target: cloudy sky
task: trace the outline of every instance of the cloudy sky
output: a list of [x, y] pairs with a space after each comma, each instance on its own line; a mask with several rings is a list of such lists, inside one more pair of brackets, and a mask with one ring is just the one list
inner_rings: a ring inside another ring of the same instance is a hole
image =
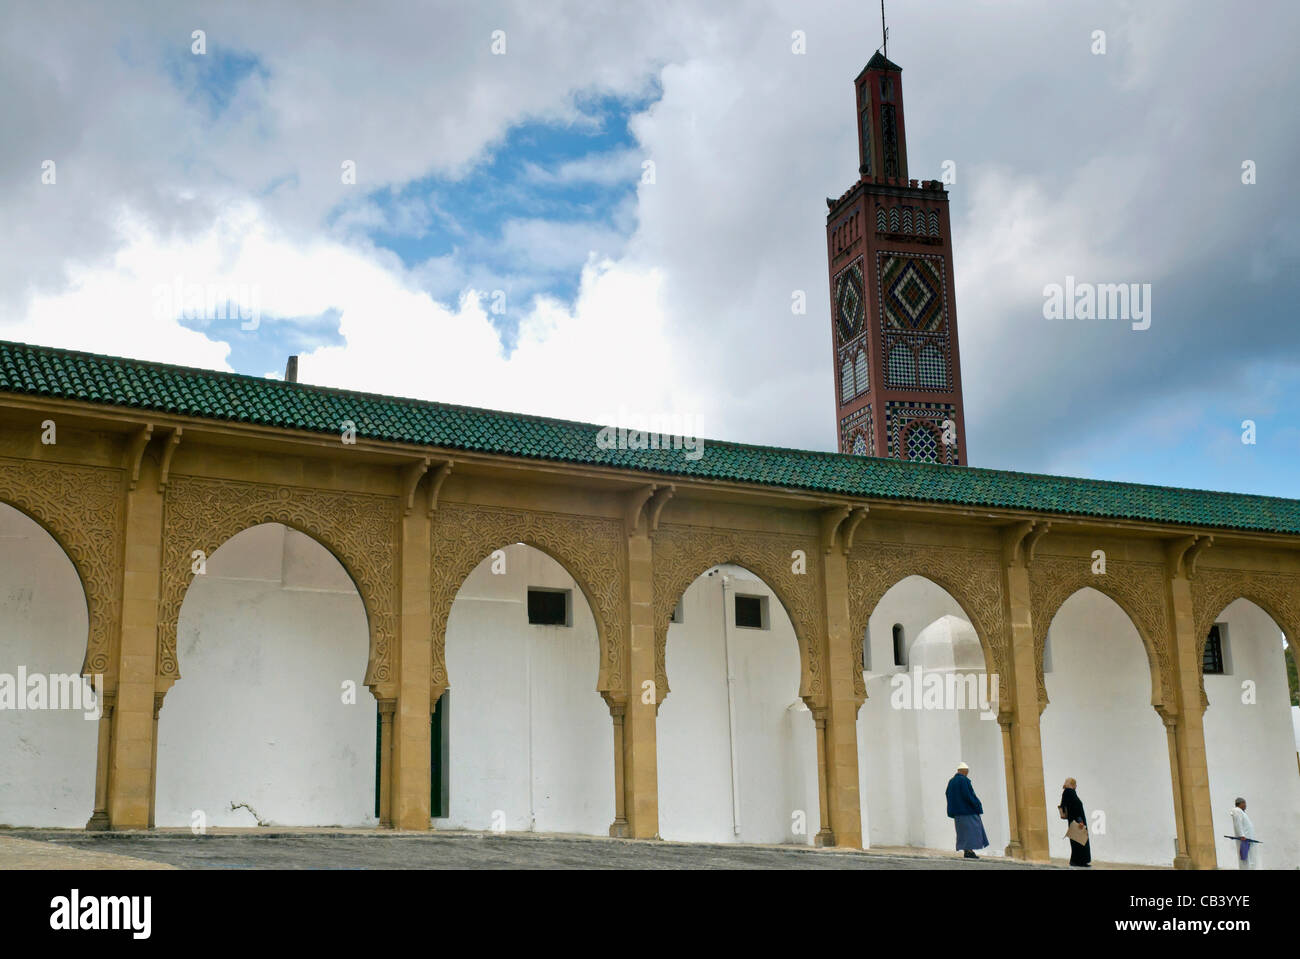
[[[287, 354], [300, 353], [302, 381], [601, 422], [678, 412], [712, 438], [833, 450], [835, 425], [825, 244], [825, 197], [840, 195], [857, 177], [852, 80], [881, 41], [873, 3], [675, 2], [233, 3], [7, 4], [0, 11], [0, 338], [264, 375], [281, 375]], [[1300, 425], [1291, 406], [1300, 390], [1299, 70], [1295, 67], [1298, 3], [892, 0], [889, 57], [902, 66], [911, 176], [939, 177], [950, 160], [956, 287], [971, 465], [1300, 496]], [[1151, 284], [1150, 329], [1117, 320], [1045, 320], [1043, 287], [1066, 280]], [[1242, 443], [1244, 419], [1256, 423], [1256, 443]], [[790, 309], [798, 290], [807, 292], [807, 314]]]

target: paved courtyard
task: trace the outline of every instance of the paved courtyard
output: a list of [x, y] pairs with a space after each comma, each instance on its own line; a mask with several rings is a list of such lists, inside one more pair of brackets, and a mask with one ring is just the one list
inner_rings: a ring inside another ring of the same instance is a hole
[[383, 869], [852, 869], [995, 869], [1056, 868], [1052, 866], [1031, 866], [1002, 859], [967, 860], [937, 852], [824, 850], [785, 846], [748, 846], [639, 841], [555, 835], [450, 832], [377, 834], [372, 831], [266, 830], [216, 830], [198, 838], [185, 830], [142, 832], [99, 833], [65, 830], [17, 830], [0, 832], [0, 870], [24, 868], [45, 869]]

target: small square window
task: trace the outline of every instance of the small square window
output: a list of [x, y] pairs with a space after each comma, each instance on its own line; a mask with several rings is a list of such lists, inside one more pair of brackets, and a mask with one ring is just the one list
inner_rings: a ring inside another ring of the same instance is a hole
[[528, 622], [533, 625], [564, 626], [571, 626], [570, 609], [570, 591], [538, 588], [528, 588], [527, 599]]
[[1226, 674], [1225, 661], [1224, 639], [1226, 632], [1226, 624], [1215, 624], [1211, 628], [1205, 646], [1203, 658], [1203, 674]]
[[766, 597], [738, 595], [735, 598], [735, 625], [740, 628], [767, 629]]

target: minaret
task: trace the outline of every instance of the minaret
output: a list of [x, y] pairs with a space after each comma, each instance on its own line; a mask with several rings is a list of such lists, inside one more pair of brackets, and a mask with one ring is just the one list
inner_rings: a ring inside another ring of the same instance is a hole
[[855, 81], [860, 180], [836, 200], [828, 199], [827, 233], [832, 312], [832, 338], [840, 452], [960, 465], [967, 463], [952, 267], [952, 252], [947, 191], [939, 181], [909, 179], [900, 68], [877, 51]]

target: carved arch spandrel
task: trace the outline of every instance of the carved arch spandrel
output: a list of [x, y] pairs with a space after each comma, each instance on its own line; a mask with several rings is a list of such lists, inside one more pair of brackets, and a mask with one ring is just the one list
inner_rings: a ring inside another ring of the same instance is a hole
[[895, 585], [912, 574], [924, 577], [947, 591], [966, 613], [979, 639], [990, 671], [1008, 681], [1000, 681], [999, 705], [1001, 713], [1010, 709], [1014, 686], [1010, 679], [1010, 666], [1006, 651], [1007, 628], [1005, 620], [1003, 579], [999, 551], [866, 542], [855, 545], [848, 560], [850, 623], [854, 660], [854, 689], [860, 703], [867, 698], [862, 669], [864, 640], [870, 617], [883, 597]]
[[[816, 538], [795, 535], [711, 529], [706, 527], [662, 526], [652, 534], [656, 696], [657, 705], [661, 705], [670, 690], [666, 669], [666, 642], [671, 617], [676, 604], [691, 584], [710, 568], [724, 564], [739, 565], [760, 577], [785, 608], [796, 634], [801, 660], [800, 696], [812, 706], [824, 706], [827, 690], [822, 652], [825, 644], [824, 591], [821, 587]], [[807, 572], [801, 574], [793, 572], [794, 550], [804, 551]]]
[[1202, 712], [1210, 705], [1205, 691], [1203, 668], [1204, 654], [1209, 632], [1219, 614], [1236, 599], [1245, 599], [1260, 607], [1286, 636], [1291, 654], [1300, 670], [1300, 652], [1297, 648], [1300, 637], [1300, 577], [1290, 573], [1244, 571], [1199, 567], [1191, 580], [1193, 615], [1197, 641], [1195, 664], [1198, 671]]
[[1105, 574], [1093, 574], [1091, 557], [1068, 558], [1038, 556], [1029, 566], [1031, 610], [1034, 631], [1036, 672], [1040, 715], [1048, 703], [1043, 667], [1045, 645], [1051, 622], [1067, 600], [1082, 588], [1093, 588], [1115, 601], [1134, 624], [1147, 653], [1152, 687], [1152, 705], [1164, 716], [1177, 706], [1171, 695], [1177, 689], [1170, 644], [1171, 631], [1168, 614], [1167, 573], [1165, 565], [1112, 559], [1107, 562]]
[[102, 674], [108, 690], [116, 687], [122, 577], [124, 477], [120, 470], [32, 462], [0, 458], [0, 500], [23, 512], [46, 530], [68, 556], [78, 574], [87, 605], [88, 633], [86, 653], [82, 665], [83, 675]]
[[455, 597], [469, 574], [494, 551], [521, 542], [547, 553], [571, 575], [586, 598], [595, 619], [601, 652], [597, 688], [610, 701], [620, 701], [626, 694], [625, 654], [628, 586], [626, 545], [622, 521], [560, 513], [443, 503], [433, 515], [432, 543], [431, 608], [433, 633], [432, 692], [435, 699], [448, 684], [445, 650], [447, 623]]
[[164, 693], [180, 676], [176, 646], [179, 611], [192, 578], [192, 552], [201, 549], [208, 558], [223, 544], [243, 530], [265, 523], [279, 523], [311, 536], [332, 553], [353, 580], [365, 607], [370, 633], [370, 653], [364, 683], [377, 693], [395, 684], [394, 661], [399, 594], [397, 580], [398, 505], [395, 498], [372, 494], [322, 490], [291, 486], [202, 479], [173, 475], [164, 498], [163, 562], [159, 619], [158, 689]]

